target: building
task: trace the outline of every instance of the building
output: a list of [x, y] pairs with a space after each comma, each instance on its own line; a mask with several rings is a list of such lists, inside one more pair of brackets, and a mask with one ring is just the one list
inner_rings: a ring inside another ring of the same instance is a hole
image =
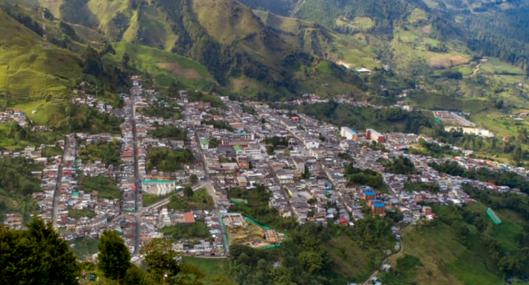
[[[175, 191], [177, 187], [176, 182], [175, 180], [168, 180], [150, 179], [146, 179], [142, 181], [142, 188], [144, 191], [146, 193], [159, 196], [163, 196]], [[135, 185], [134, 184], [130, 185], [135, 187]]]
[[183, 214], [183, 222], [186, 224], [191, 224], [195, 223], [194, 213], [191, 211], [189, 212], [187, 212]]
[[354, 129], [347, 127], [343, 126], [340, 130], [340, 135], [348, 140], [352, 140], [354, 141], [358, 140], [358, 133]]
[[373, 215], [385, 215], [385, 203], [381, 201], [377, 200], [373, 200], [371, 204], [371, 208]]
[[362, 191], [361, 195], [362, 199], [370, 201], [370, 200], [374, 200], [376, 196], [376, 191], [372, 188], [368, 186], [367, 186], [363, 188]]
[[486, 212], [488, 216], [495, 225], [498, 225], [502, 223], [502, 221], [501, 220], [491, 208], [487, 208]]
[[374, 141], [379, 143], [383, 143], [386, 142], [386, 138], [384, 135], [373, 129], [367, 129], [366, 131], [366, 135], [365, 135], [368, 140]]

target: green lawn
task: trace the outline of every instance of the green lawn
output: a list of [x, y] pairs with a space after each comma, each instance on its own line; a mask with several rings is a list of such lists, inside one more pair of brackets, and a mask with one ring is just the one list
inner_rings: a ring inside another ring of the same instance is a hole
[[145, 193], [142, 195], [143, 199], [143, 206], [146, 207], [147, 207], [160, 201], [167, 197], [168, 196], [162, 196], [151, 194]]
[[87, 237], [82, 237], [84, 238], [78, 238], [71, 241], [71, 247], [74, 252], [79, 258], [84, 259], [88, 258], [92, 255], [98, 252], [98, 247], [99, 241], [100, 240]]
[[[426, 225], [410, 226], [403, 231], [403, 251], [398, 255], [391, 258], [393, 262], [406, 254], [418, 257], [422, 265], [418, 267], [415, 281], [419, 284], [482, 284], [487, 285], [504, 284], [503, 275], [498, 269], [487, 248], [484, 241], [485, 236], [489, 236], [499, 243], [499, 246], [508, 251], [516, 251], [518, 247], [516, 240], [523, 230], [523, 226], [526, 222], [513, 212], [508, 210], [500, 210], [496, 212], [504, 222], [500, 225], [493, 225], [485, 214], [486, 206], [480, 203], [476, 203], [466, 206], [467, 211], [481, 217], [485, 222], [485, 230], [481, 231], [470, 224], [464, 223], [469, 227], [470, 231], [467, 239], [463, 239], [457, 230], [457, 226], [438, 221]], [[441, 207], [439, 214], [450, 220], [457, 219], [452, 210]]]
[[208, 229], [206, 225], [203, 221], [197, 221], [192, 224], [178, 224], [171, 226], [162, 227], [161, 231], [165, 236], [175, 241], [183, 239], [195, 239], [193, 238], [206, 239], [210, 237]]
[[131, 44], [131, 43], [122, 42], [115, 44], [116, 55], [112, 58], [119, 63], [126, 52], [131, 59], [129, 64], [142, 71], [150, 73], [153, 76], [155, 85], [159, 88], [166, 89], [174, 83], [178, 83], [182, 84], [186, 87], [196, 89], [200, 89], [205, 88], [214, 84], [214, 80], [205, 67], [192, 59], [169, 52], [158, 49], [140, 45]]
[[203, 281], [204, 285], [235, 285], [236, 283], [230, 278], [229, 261], [228, 259], [216, 258], [212, 259], [208, 258], [184, 257], [182, 262], [192, 265], [196, 267], [206, 275]]

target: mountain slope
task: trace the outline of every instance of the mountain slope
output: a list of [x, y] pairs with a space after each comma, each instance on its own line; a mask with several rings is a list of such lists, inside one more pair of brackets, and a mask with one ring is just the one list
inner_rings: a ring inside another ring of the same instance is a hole
[[[6, 13], [4, 8], [0, 12], [0, 32], [3, 36], [0, 47], [0, 90], [8, 94], [8, 100], [7, 105], [37, 100], [51, 99], [49, 97], [64, 96], [81, 75], [81, 59], [72, 52], [58, 47], [44, 40], [42, 36], [43, 32], [39, 24], [28, 17], [19, 16], [20, 21]], [[33, 30], [27, 27], [32, 26]]]
[[437, 39], [463, 41], [474, 53], [484, 56], [494, 56], [527, 69], [529, 65], [529, 33], [526, 28], [529, 24], [529, 1], [522, 0], [489, 1], [483, 0], [461, 1], [434, 0], [430, 1], [415, 0], [411, 1], [393, 0], [389, 1], [377, 0], [364, 1], [356, 0], [283, 0], [276, 0], [272, 6], [269, 1], [255, 0], [241, 0], [254, 9], [262, 9], [281, 13], [286, 16], [292, 16], [316, 22], [338, 31], [347, 33], [354, 32], [358, 22], [366, 20], [370, 22], [370, 34], [374, 36], [393, 37], [395, 29], [399, 27], [404, 20], [412, 15], [416, 9], [423, 10], [435, 30]]
[[[316, 24], [303, 24], [295, 30], [285, 30], [266, 23], [249, 8], [234, 0], [201, 1], [197, 0], [175, 0], [132, 1], [120, 0], [109, 1], [93, 0], [78, 0], [74, 1], [38, 1], [65, 21], [88, 28], [97, 29], [112, 41], [144, 45], [190, 57], [207, 67], [209, 71], [219, 83], [241, 93], [294, 93], [301, 92], [303, 83], [295, 79], [297, 70], [284, 65], [287, 62], [294, 65], [315, 66], [321, 59], [335, 61], [330, 55], [335, 46], [334, 42], [338, 40], [331, 31]], [[344, 83], [353, 88], [355, 84]]]

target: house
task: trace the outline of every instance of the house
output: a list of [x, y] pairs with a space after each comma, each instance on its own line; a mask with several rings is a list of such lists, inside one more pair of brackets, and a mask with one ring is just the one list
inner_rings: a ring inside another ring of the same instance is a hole
[[358, 141], [358, 133], [354, 129], [347, 127], [343, 126], [340, 130], [340, 135], [348, 140]]
[[183, 214], [183, 223], [187, 224], [191, 224], [195, 223], [195, 220], [194, 215], [192, 211], [188, 212], [187, 212]]
[[385, 203], [379, 200], [373, 200], [371, 204], [371, 208], [373, 215], [385, 215]]
[[366, 135], [365, 135], [367, 139], [375, 142], [382, 143], [386, 142], [386, 138], [384, 135], [373, 129], [367, 129], [366, 131]]

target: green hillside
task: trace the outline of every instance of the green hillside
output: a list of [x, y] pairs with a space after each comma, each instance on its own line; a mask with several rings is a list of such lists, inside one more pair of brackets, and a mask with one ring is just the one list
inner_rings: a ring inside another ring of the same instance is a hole
[[[524, 249], [527, 245], [526, 235], [528, 202], [527, 197], [519, 197], [515, 194], [497, 194], [471, 188], [467, 188], [469, 192], [478, 202], [460, 208], [445, 206], [434, 208], [439, 220], [428, 224], [408, 227], [403, 234], [402, 251], [390, 259], [395, 266], [397, 261], [407, 255], [417, 257], [420, 261], [420, 265], [412, 272], [396, 272], [397, 276], [413, 276], [409, 282], [416, 282], [420, 284], [504, 284], [504, 277], [514, 277], [515, 284], [528, 284], [515, 279], [527, 273], [526, 258], [522, 257]], [[503, 223], [499, 225], [494, 225], [485, 213], [488, 206], [493, 207]], [[393, 275], [388, 275], [389, 280], [399, 280]], [[391, 282], [387, 284], [400, 284]]]
[[113, 61], [120, 62], [125, 54], [130, 58], [129, 63], [132, 67], [148, 74], [153, 78], [155, 86], [164, 89], [169, 87], [173, 84], [177, 84], [187, 88], [200, 89], [207, 88], [215, 84], [215, 81], [208, 71], [206, 67], [188, 58], [179, 55], [143, 45], [122, 42], [115, 45], [115, 54], [109, 56]]
[[[317, 24], [269, 15], [269, 20], [236, 1], [230, 0], [208, 1], [181, 0], [175, 1], [161, 0], [138, 2], [121, 0], [109, 1], [89, 0], [87, 1], [38, 1], [60, 18], [74, 25], [80, 35], [80, 27], [101, 31], [110, 40], [123, 47], [123, 42], [162, 50], [168, 52], [164, 55], [157, 51], [156, 57], [163, 56], [166, 60], [169, 52], [189, 57], [205, 66], [215, 81], [242, 95], [270, 94], [278, 92], [289, 94], [305, 92], [304, 84], [293, 82], [304, 80], [299, 74], [300, 69], [292, 68], [286, 64], [303, 65], [309, 68], [316, 68], [321, 58], [336, 62], [344, 60], [354, 65], [374, 67], [377, 63], [370, 49], [355, 39], [337, 34]], [[338, 86], [329, 81], [327, 94], [338, 94], [355, 89], [356, 84], [339, 79]], [[147, 68], [158, 76], [167, 77], [168, 73], [161, 74], [160, 70], [176, 70], [176, 76], [181, 75], [180, 68], [172, 61], [162, 66]], [[130, 53], [146, 52], [145, 58], [154, 56], [154, 49], [148, 50], [144, 48]], [[189, 72], [183, 77], [197, 77]], [[118, 55], [123, 48], [117, 48]], [[319, 82], [327, 79], [323, 76]], [[337, 73], [344, 73], [337, 68]], [[166, 77], [158, 80], [167, 81]]]
[[68, 91], [81, 76], [81, 61], [76, 55], [67, 50], [59, 48], [43, 40], [41, 36], [14, 19], [0, 9], [0, 33], [4, 34], [0, 52], [0, 89], [3, 93], [7, 93], [6, 97], [2, 98], [3, 104], [12, 105], [37, 100], [50, 99], [67, 95]]

